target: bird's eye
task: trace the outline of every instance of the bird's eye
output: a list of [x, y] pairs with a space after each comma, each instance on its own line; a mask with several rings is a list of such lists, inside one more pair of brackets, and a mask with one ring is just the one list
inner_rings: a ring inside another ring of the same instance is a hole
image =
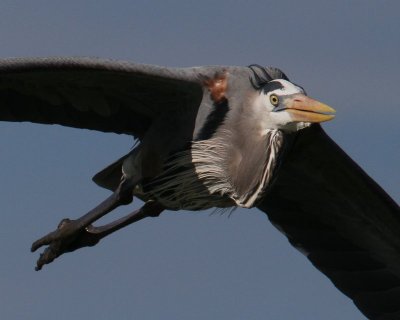
[[279, 104], [279, 100], [278, 96], [277, 96], [274, 94], [273, 93], [270, 97], [270, 101], [273, 106], [277, 106]]

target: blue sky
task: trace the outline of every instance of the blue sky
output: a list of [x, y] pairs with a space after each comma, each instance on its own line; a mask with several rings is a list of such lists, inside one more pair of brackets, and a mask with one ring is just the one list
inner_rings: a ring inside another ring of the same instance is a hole
[[[89, 181], [92, 175], [131, 148], [130, 137], [52, 126], [0, 123], [0, 198], [2, 222], [0, 229], [0, 308], [3, 319], [81, 319], [87, 317], [95, 319], [297, 319], [364, 319], [348, 298], [343, 295], [273, 228], [264, 214], [256, 209], [235, 211], [231, 216], [210, 213], [168, 212], [157, 218], [139, 222], [102, 241], [98, 246], [66, 255], [38, 273], [33, 270], [37, 255], [29, 252], [31, 242], [54, 228], [63, 217], [79, 217], [109, 194]], [[310, 95], [337, 109], [337, 118], [323, 127], [396, 201], [400, 201], [399, 174], [400, 152], [398, 80], [400, 72], [399, 1], [185, 1], [34, 1], [2, 0], [0, 4], [0, 57], [49, 56], [94, 56], [169, 66], [264, 64], [282, 68], [293, 81], [303, 86]], [[118, 210], [118, 214], [129, 212], [140, 203]]]

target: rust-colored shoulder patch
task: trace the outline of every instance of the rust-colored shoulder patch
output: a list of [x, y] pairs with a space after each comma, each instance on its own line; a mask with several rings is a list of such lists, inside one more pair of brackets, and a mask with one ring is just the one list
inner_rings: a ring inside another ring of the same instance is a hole
[[212, 99], [215, 103], [219, 103], [226, 99], [225, 92], [226, 94], [227, 86], [227, 77], [226, 73], [222, 73], [224, 74], [218, 74], [213, 78], [211, 78], [204, 80], [204, 83], [210, 92], [210, 94]]

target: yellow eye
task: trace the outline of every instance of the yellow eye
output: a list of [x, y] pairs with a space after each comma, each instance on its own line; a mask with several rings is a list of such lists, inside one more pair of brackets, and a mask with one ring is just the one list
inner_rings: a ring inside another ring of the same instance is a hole
[[273, 106], [277, 106], [279, 104], [279, 100], [278, 96], [277, 96], [274, 94], [273, 93], [270, 97], [270, 101]]

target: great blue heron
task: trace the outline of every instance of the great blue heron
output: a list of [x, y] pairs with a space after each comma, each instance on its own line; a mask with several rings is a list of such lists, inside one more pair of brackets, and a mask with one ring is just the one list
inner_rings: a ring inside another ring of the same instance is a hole
[[[63, 219], [57, 229], [33, 243], [32, 251], [47, 246], [37, 263], [37, 271], [62, 254], [82, 247], [95, 245], [105, 236], [147, 216], [157, 216], [165, 209], [199, 210], [212, 207], [260, 207], [295, 247], [304, 252], [314, 265], [328, 276], [339, 289], [351, 298], [365, 315], [374, 319], [400, 319], [400, 222], [399, 207], [391, 198], [330, 140], [317, 123], [331, 119], [335, 116], [332, 108], [307, 96], [303, 88], [291, 82], [281, 70], [253, 65], [246, 67], [223, 67], [169, 68], [98, 59], [46, 58], [42, 59], [0, 59], [0, 121], [26, 121], [129, 134], [140, 142], [136, 148], [94, 176], [95, 183], [113, 191], [112, 195], [95, 208], [77, 220]], [[130, 203], [135, 195], [146, 202], [142, 208], [116, 221], [96, 228], [91, 224], [121, 204]]]

